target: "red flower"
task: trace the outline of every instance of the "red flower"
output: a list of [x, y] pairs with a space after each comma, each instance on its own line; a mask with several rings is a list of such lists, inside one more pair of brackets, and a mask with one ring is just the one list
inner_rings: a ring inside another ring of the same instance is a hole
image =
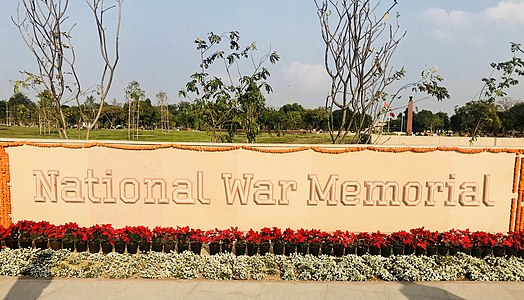
[[414, 240], [413, 236], [410, 232], [402, 231], [404, 230], [400, 231], [394, 232], [390, 234], [390, 239], [392, 243], [393, 244], [397, 246], [403, 246], [401, 245], [410, 246], [414, 246]]
[[376, 247], [380, 248], [388, 243], [387, 235], [382, 233], [379, 231], [376, 232], [371, 234], [369, 238], [369, 246], [372, 247]]
[[250, 244], [259, 244], [261, 241], [262, 240], [260, 234], [252, 229], [250, 229], [245, 235], [245, 241]]

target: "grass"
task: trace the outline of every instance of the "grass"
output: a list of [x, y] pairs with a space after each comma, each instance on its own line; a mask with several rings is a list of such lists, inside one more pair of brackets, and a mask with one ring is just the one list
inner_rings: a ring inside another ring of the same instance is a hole
[[[160, 130], [140, 130], [138, 141], [159, 142], [170, 142], [174, 143], [181, 142], [210, 142], [210, 137], [206, 132], [200, 131], [177, 131], [163, 132]], [[330, 144], [331, 140], [328, 133], [317, 134], [311, 133], [287, 134], [278, 136], [274, 133], [270, 134], [266, 132], [259, 135], [257, 143], [284, 144]], [[8, 127], [4, 126], [0, 126], [0, 138], [44, 139], [59, 139], [58, 132], [52, 132], [51, 134], [41, 135], [37, 127], [20, 127], [14, 126]], [[102, 129], [91, 131], [91, 140], [128, 140], [128, 133], [127, 129]], [[72, 129], [67, 132], [70, 139], [84, 140], [87, 132], [83, 130]], [[232, 142], [237, 143], [245, 143], [247, 140], [244, 134], [237, 134]]]

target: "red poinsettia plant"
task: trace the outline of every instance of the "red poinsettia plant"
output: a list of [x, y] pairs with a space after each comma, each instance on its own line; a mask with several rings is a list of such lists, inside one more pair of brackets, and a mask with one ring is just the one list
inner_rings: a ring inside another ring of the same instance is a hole
[[207, 238], [204, 233], [206, 233], [200, 229], [195, 229], [191, 228], [189, 232], [189, 238], [191, 242], [196, 243], [205, 243], [207, 242]]
[[511, 232], [504, 236], [504, 240], [502, 241], [503, 245], [509, 248], [512, 248], [516, 250], [522, 250], [523, 248], [524, 236], [524, 232]]
[[64, 239], [65, 234], [65, 230], [62, 225], [55, 226], [57, 225], [53, 225], [49, 230], [48, 233], [48, 237], [50, 242], [54, 242], [61, 241]]
[[89, 232], [88, 228], [78, 226], [75, 231], [74, 234], [74, 242], [87, 242], [89, 237]]
[[357, 234], [357, 238], [356, 242], [357, 246], [369, 246], [369, 243], [371, 236], [369, 233], [365, 232], [361, 232]]
[[42, 221], [38, 222], [32, 222], [30, 226], [30, 237], [32, 241], [47, 241], [49, 232], [51, 229], [53, 225], [46, 221]]
[[429, 246], [436, 246], [438, 241], [438, 231], [431, 231], [427, 230], [423, 227], [412, 229], [410, 231], [413, 236], [414, 242], [414, 246], [417, 247], [427, 250], [428, 245]]
[[94, 225], [88, 228], [88, 242], [110, 243], [112, 244], [115, 237], [116, 233], [115, 229], [109, 224], [104, 224], [100, 225]]
[[309, 244], [320, 244], [326, 242], [328, 238], [328, 234], [325, 232], [321, 231], [317, 229], [312, 229], [308, 231], [309, 237], [306, 239]]
[[177, 227], [175, 230], [175, 232], [177, 239], [178, 243], [189, 243], [190, 239], [189, 241], [190, 230], [189, 226], [182, 227], [178, 226]]
[[31, 230], [35, 222], [26, 220], [21, 220], [13, 225], [12, 230], [13, 233], [14, 231], [20, 241], [30, 241], [31, 239]]
[[245, 235], [245, 239], [246, 243], [251, 244], [260, 244], [260, 243], [262, 240], [260, 234], [252, 229], [250, 229]]
[[151, 242], [152, 234], [151, 230], [147, 227], [143, 226], [127, 226], [123, 228], [129, 242], [142, 244]]
[[392, 245], [397, 246], [414, 246], [414, 239], [413, 235], [409, 232], [402, 230], [401, 231], [397, 231], [390, 234], [390, 238]]
[[79, 228], [78, 224], [74, 222], [70, 222], [62, 225], [59, 225], [60, 229], [58, 230], [63, 234], [62, 241], [66, 243], [71, 243], [76, 241]]
[[492, 247], [496, 245], [497, 241], [497, 237], [493, 234], [487, 232], [481, 231], [471, 232], [470, 236], [474, 247]]
[[386, 234], [382, 233], [379, 231], [370, 233], [368, 245], [371, 247], [374, 247], [381, 248], [389, 243], [388, 241], [388, 237]]
[[285, 243], [288, 244], [296, 244], [296, 240], [295, 231], [289, 228], [286, 228], [283, 233], [283, 238]]
[[296, 231], [294, 236], [295, 244], [303, 244], [308, 242], [309, 240], [310, 233], [309, 230], [301, 228]]
[[230, 228], [233, 238], [234, 242], [238, 245], [242, 245], [245, 244], [245, 235], [243, 231], [238, 230], [238, 227], [232, 227]]
[[151, 241], [154, 244], [173, 245], [177, 243], [177, 236], [176, 231], [174, 228], [168, 227], [163, 227], [157, 226], [152, 230], [152, 234]]
[[352, 233], [350, 233], [347, 231], [344, 232], [340, 230], [335, 230], [328, 238], [328, 243], [332, 244], [333, 246], [337, 246], [337, 245], [345, 247], [354, 246], [356, 239], [356, 234]]

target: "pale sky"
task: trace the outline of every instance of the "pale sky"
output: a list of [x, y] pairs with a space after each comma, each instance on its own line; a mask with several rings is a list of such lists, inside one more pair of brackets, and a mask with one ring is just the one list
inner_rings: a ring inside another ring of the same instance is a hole
[[[170, 104], [180, 102], [178, 92], [189, 79], [189, 75], [197, 71], [198, 55], [193, 42], [198, 36], [203, 38], [211, 31], [218, 33], [235, 30], [240, 32], [242, 44], [256, 41], [261, 54], [271, 48], [280, 54], [282, 60], [269, 68], [272, 75], [269, 82], [273, 87], [274, 93], [266, 97], [270, 105], [279, 107], [287, 103], [297, 102], [308, 108], [323, 106], [328, 84], [323, 65], [323, 47], [318, 19], [313, 0], [155, 0], [151, 1], [125, 0], [121, 38], [121, 59], [110, 96], [122, 103], [125, 88], [130, 81], [136, 80], [155, 104], [155, 95], [162, 90], [168, 94]], [[395, 53], [394, 65], [406, 68], [407, 74], [404, 83], [416, 80], [424, 68], [437, 66], [451, 94], [451, 99], [440, 102], [430, 99], [418, 102], [416, 108], [452, 113], [454, 107], [477, 98], [482, 86], [481, 78], [491, 74], [489, 63], [511, 59], [510, 41], [524, 43], [524, 0], [489, 1], [485, 0], [400, 0], [396, 9], [400, 15], [400, 26], [408, 33]], [[0, 99], [8, 99], [14, 90], [9, 80], [23, 79], [19, 71], [26, 70], [36, 72], [36, 64], [11, 21], [9, 16], [16, 15], [17, 0], [0, 0]], [[99, 74], [97, 40], [94, 22], [85, 2], [81, 0], [70, 0], [70, 19], [78, 24], [72, 34], [78, 57], [77, 67], [84, 87], [96, 85]], [[524, 100], [524, 86], [510, 90], [510, 97]], [[403, 101], [397, 101], [392, 107], [404, 105]], [[422, 98], [423, 94], [414, 94], [415, 99]]]

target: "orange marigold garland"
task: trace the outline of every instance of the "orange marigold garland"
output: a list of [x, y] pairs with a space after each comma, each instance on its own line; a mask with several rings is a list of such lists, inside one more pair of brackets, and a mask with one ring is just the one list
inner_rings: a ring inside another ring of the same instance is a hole
[[510, 219], [509, 228], [509, 232], [513, 232], [516, 230], [514, 220], [515, 222], [515, 214], [516, 198], [513, 198], [511, 202]]
[[4, 147], [0, 147], [0, 225], [6, 227], [11, 224], [10, 212], [11, 214], [10, 191], [9, 183], [10, 181], [9, 162], [9, 158], [6, 152]]
[[512, 192], [514, 193], [518, 192], [517, 191], [519, 180], [519, 172], [521, 159], [519, 155], [518, 155], [515, 157], [514, 172], [513, 187]]

